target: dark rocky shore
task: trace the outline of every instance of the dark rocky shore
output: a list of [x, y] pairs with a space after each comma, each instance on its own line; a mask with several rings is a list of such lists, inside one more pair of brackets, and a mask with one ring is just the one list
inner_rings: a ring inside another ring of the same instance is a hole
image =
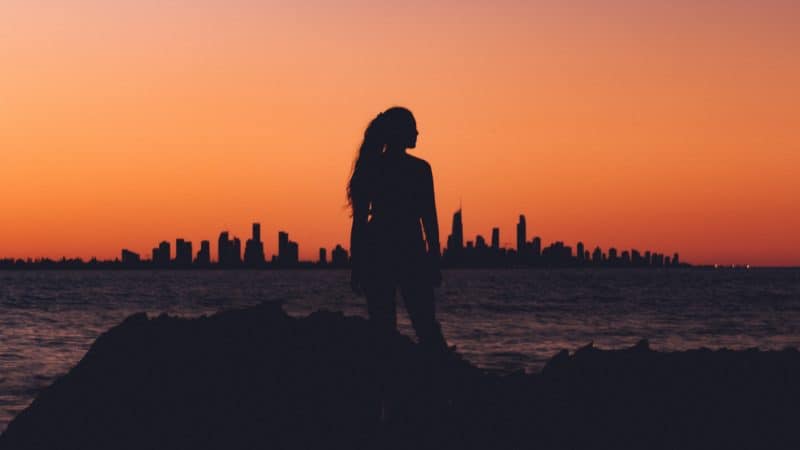
[[747, 449], [800, 448], [800, 355], [795, 349], [778, 352], [707, 350], [667, 353], [651, 351], [645, 341], [630, 349], [606, 352], [590, 347], [554, 356], [540, 374], [489, 375], [453, 355], [430, 352], [397, 333], [387, 340], [376, 337], [365, 320], [322, 311], [301, 319], [289, 318], [277, 305], [267, 304], [196, 319], [135, 315], [100, 336], [82, 360], [70, 372], [41, 393], [30, 407], [13, 420], [0, 438], [0, 449], [218, 449], [395, 448], [688, 449]]

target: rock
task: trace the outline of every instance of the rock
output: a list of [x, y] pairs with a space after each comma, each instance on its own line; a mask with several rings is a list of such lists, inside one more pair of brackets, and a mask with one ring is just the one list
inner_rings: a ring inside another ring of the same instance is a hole
[[606, 351], [588, 345], [571, 355], [564, 350], [549, 361], [541, 374], [500, 376], [486, 373], [452, 354], [431, 353], [398, 333], [379, 339], [366, 320], [320, 311], [304, 318], [290, 318], [277, 305], [266, 304], [194, 319], [135, 314], [99, 337], [84, 357], [70, 372], [56, 381], [10, 423], [0, 438], [0, 449], [127, 449], [490, 448], [613, 449], [722, 448], [800, 448], [796, 427], [800, 402], [800, 356], [795, 349], [776, 352], [707, 350], [668, 353], [651, 351], [646, 340], [629, 349]]

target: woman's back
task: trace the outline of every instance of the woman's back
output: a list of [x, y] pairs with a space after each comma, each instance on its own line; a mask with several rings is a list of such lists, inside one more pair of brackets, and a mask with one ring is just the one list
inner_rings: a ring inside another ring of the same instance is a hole
[[388, 227], [409, 232], [420, 232], [420, 220], [423, 214], [423, 205], [426, 201], [426, 197], [433, 194], [425, 189], [427, 183], [426, 176], [430, 171], [428, 164], [422, 160], [407, 154], [395, 155], [383, 155], [376, 169], [375, 189], [370, 204], [370, 221], [381, 227]]
[[[407, 149], [415, 147], [418, 134], [413, 116], [407, 109], [394, 107], [378, 115], [367, 128], [348, 188], [348, 193], [353, 212], [353, 226], [351, 230], [351, 253], [356, 275], [369, 272], [375, 275], [379, 273], [394, 279], [398, 274], [410, 275], [433, 266], [438, 274], [438, 261], [440, 252], [431, 168], [428, 163], [407, 153]], [[431, 279], [428, 273], [423, 279]]]

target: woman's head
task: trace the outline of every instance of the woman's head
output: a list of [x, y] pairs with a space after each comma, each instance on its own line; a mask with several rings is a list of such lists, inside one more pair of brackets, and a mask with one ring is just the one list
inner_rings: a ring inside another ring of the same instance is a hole
[[410, 110], [402, 107], [391, 107], [378, 116], [382, 123], [381, 125], [385, 134], [386, 145], [390, 147], [401, 148], [403, 149], [416, 147], [416, 141], [418, 133], [415, 119]]
[[367, 195], [373, 182], [373, 171], [375, 163], [382, 154], [388, 150], [398, 151], [416, 147], [416, 143], [418, 132], [413, 114], [407, 108], [395, 106], [379, 114], [370, 122], [365, 131], [364, 138], [354, 165], [353, 173], [348, 186], [348, 200], [351, 206], [356, 198]]

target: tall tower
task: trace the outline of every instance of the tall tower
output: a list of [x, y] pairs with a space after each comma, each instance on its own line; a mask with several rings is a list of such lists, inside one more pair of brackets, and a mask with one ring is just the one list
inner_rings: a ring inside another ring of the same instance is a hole
[[491, 248], [495, 250], [499, 250], [500, 232], [499, 228], [495, 227], [492, 229]]
[[521, 214], [519, 217], [519, 221], [517, 225], [517, 249], [518, 255], [522, 256], [525, 251], [526, 244], [527, 240], [526, 221], [525, 216]]
[[319, 261], [318, 261], [320, 265], [324, 265], [327, 264], [327, 252], [326, 248], [320, 248], [319, 251]]
[[463, 233], [462, 210], [460, 209], [454, 213], [452, 226], [452, 230], [453, 244], [459, 249], [463, 249], [464, 246]]
[[230, 252], [229, 248], [230, 248], [229, 234], [226, 230], [220, 233], [218, 240], [218, 263], [221, 265], [225, 265], [230, 263]]
[[279, 231], [278, 236], [278, 261], [281, 263], [285, 263], [288, 257], [289, 247], [289, 242], [288, 233], [283, 231]]
[[192, 261], [192, 245], [190, 241], [187, 241], [179, 237], [176, 241], [176, 249], [175, 264], [183, 267], [190, 266]]
[[210, 241], [206, 240], [202, 240], [200, 249], [196, 256], [195, 263], [200, 266], [206, 266], [210, 265]]
[[541, 239], [538, 235], [532, 239], [531, 244], [532, 245], [531, 252], [532, 255], [537, 258], [541, 255], [542, 248], [541, 247]]
[[254, 266], [262, 265], [265, 261], [263, 244], [261, 241], [261, 234], [260, 223], [252, 223], [252, 238], [247, 240], [245, 247], [244, 260], [247, 265]]
[[235, 265], [241, 263], [241, 240], [237, 237], [233, 237], [233, 243], [231, 253], [232, 261]]
[[162, 241], [159, 245], [159, 250], [161, 253], [161, 260], [164, 265], [168, 264], [171, 260], [171, 247], [170, 243], [166, 241]]

